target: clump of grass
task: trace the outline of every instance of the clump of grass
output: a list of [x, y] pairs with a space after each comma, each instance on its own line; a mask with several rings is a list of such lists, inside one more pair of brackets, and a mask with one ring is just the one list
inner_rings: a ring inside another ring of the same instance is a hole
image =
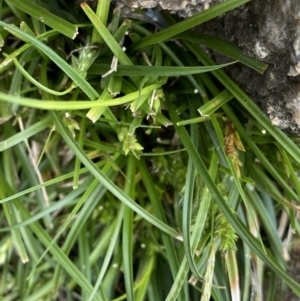
[[[232, 58], [232, 63], [243, 63], [263, 74], [267, 65], [247, 56], [234, 46], [213, 37], [202, 35], [195, 37], [190, 29], [249, 1], [229, 0], [191, 18], [181, 21], [166, 15], [167, 28], [161, 30], [147, 22], [123, 19], [119, 8], [113, 9], [109, 0], [99, 0], [95, 13], [85, 2], [78, 6], [65, 2], [53, 1], [44, 8], [40, 2], [12, 0], [2, 3], [1, 33], [3, 58], [0, 64], [1, 80], [0, 105], [1, 127], [0, 158], [1, 238], [0, 261], [1, 271], [0, 294], [4, 300], [209, 300], [248, 300], [252, 296], [274, 300], [276, 279], [279, 278], [299, 296], [300, 286], [286, 274], [283, 254], [285, 228], [298, 232], [299, 226], [296, 216], [300, 192], [298, 177], [300, 154], [296, 138], [288, 136], [272, 125], [258, 107], [220, 68], [230, 64], [216, 66], [202, 46], [212, 48]], [[266, 281], [269, 289], [263, 292]]]

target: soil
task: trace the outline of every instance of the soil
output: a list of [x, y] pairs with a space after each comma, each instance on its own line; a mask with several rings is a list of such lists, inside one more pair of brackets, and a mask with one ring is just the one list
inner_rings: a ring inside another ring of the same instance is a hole
[[[241, 48], [246, 54], [257, 57], [270, 65], [262, 76], [245, 66], [234, 65], [228, 69], [229, 74], [244, 89], [269, 117], [272, 123], [288, 133], [300, 135], [300, 0], [254, 0], [249, 3], [218, 18], [204, 24], [195, 30], [203, 33], [210, 34], [233, 43]], [[217, 0], [115, 0], [115, 2], [131, 9], [139, 8], [164, 9], [183, 17], [187, 17], [206, 9], [217, 3], [223, 1]], [[212, 53], [217, 63], [225, 62], [226, 58], [217, 53]]]

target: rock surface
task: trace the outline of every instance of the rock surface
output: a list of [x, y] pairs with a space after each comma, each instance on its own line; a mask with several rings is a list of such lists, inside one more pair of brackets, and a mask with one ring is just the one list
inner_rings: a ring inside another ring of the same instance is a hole
[[[196, 30], [219, 37], [235, 44], [243, 49], [245, 53], [258, 58], [268, 63], [269, 67], [263, 76], [246, 67], [234, 65], [227, 69], [232, 78], [236, 80], [259, 105], [269, 117], [272, 123], [289, 133], [300, 134], [300, 0], [254, 0], [246, 5], [202, 25]], [[169, 10], [173, 13], [175, 12], [182, 17], [190, 16], [223, 1], [221, 0], [116, 0], [117, 3], [132, 8], [153, 8]], [[224, 58], [217, 53], [212, 53], [217, 63], [223, 62]]]
[[116, 1], [130, 8], [154, 8], [168, 10], [172, 12], [176, 12], [179, 16], [183, 17], [187, 17], [195, 14], [209, 8], [210, 6], [222, 1], [224, 0], [166, 0], [120, 0]]
[[[267, 114], [273, 124], [290, 133], [300, 134], [300, 19], [300, 2], [296, 0], [267, 0], [263, 1], [255, 0], [246, 5], [225, 15], [217, 21], [213, 20], [203, 25], [200, 30], [234, 43], [244, 50], [245, 53], [256, 57], [268, 63], [269, 67], [263, 76], [245, 67], [234, 66], [228, 70], [230, 74], [244, 88]], [[217, 62], [222, 62], [222, 57], [215, 53], [215, 58]]]

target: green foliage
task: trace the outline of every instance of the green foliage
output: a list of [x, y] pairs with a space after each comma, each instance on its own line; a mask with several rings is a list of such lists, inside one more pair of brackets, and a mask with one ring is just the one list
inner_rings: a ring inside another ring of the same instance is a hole
[[214, 236], [215, 234], [216, 239], [220, 239], [220, 245], [219, 249], [224, 252], [226, 252], [232, 250], [236, 251], [236, 247], [235, 242], [238, 238], [232, 226], [222, 214], [220, 214], [216, 216], [216, 222]]
[[[240, 49], [216, 38], [203, 35], [195, 37], [192, 28], [249, 1], [228, 0], [186, 20], [168, 17], [169, 27], [161, 30], [146, 22], [137, 21], [133, 13], [131, 20], [124, 20], [120, 9], [114, 9], [109, 0], [99, 0], [95, 9], [84, 3], [77, 5], [70, 1], [42, 1], [16, 0], [2, 2], [0, 30], [3, 57], [0, 62], [0, 221], [0, 299], [7, 300], [174, 300], [187, 301], [212, 299], [216, 301], [249, 300], [270, 283], [265, 299], [273, 297], [274, 279], [279, 278], [300, 297], [300, 285], [290, 278], [285, 269], [284, 252], [285, 228], [298, 234], [300, 229], [297, 216], [300, 188], [298, 178], [300, 163], [299, 139], [287, 135], [272, 125], [260, 109], [220, 68], [240, 62], [263, 74], [266, 64], [243, 54]], [[219, 52], [233, 59], [230, 64], [216, 65], [199, 44]], [[138, 11], [142, 20], [145, 11]], [[257, 279], [254, 286], [250, 279]]]

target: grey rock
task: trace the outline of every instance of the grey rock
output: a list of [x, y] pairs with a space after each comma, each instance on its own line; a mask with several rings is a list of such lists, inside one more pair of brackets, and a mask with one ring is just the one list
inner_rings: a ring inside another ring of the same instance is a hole
[[129, 8], [152, 8], [168, 10], [172, 13], [176, 13], [182, 17], [187, 17], [193, 15], [206, 9], [217, 3], [225, 1], [223, 0], [118, 0], [114, 1]]
[[[268, 63], [270, 65], [263, 76], [244, 66], [235, 66], [227, 69], [232, 78], [236, 80], [252, 97], [259, 105], [269, 117], [273, 124], [290, 133], [299, 134], [300, 130], [300, 31], [300, 2], [297, 0], [267, 0], [263, 1], [255, 0], [248, 4], [223, 16], [219, 19], [213, 20], [205, 24], [198, 29], [207, 33], [214, 35], [231, 42], [243, 49], [245, 53], [258, 58]], [[213, 53], [217, 62], [222, 62], [224, 59], [219, 54]]]

